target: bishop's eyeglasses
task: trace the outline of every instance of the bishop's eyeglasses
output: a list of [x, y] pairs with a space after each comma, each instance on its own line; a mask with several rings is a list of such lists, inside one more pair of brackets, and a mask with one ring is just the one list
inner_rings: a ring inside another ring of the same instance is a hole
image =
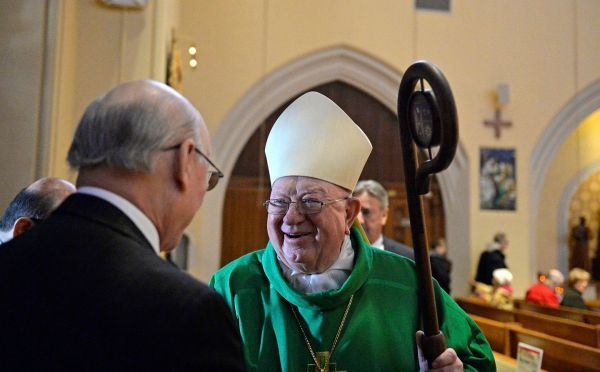
[[331, 200], [320, 200], [307, 198], [297, 201], [292, 201], [284, 199], [270, 199], [264, 202], [264, 206], [266, 209], [268, 214], [277, 215], [285, 215], [287, 212], [291, 204], [296, 204], [299, 213], [306, 215], [320, 213], [323, 206], [329, 205], [341, 201], [349, 200], [352, 197], [348, 196], [347, 197]]
[[[218, 183], [219, 179], [224, 177], [224, 175], [210, 159], [196, 147], [194, 147], [195, 152], [204, 158], [215, 170], [208, 171], [208, 183], [206, 191], [212, 190]], [[177, 149], [183, 144], [181, 143], [161, 150], [164, 151], [169, 151]]]

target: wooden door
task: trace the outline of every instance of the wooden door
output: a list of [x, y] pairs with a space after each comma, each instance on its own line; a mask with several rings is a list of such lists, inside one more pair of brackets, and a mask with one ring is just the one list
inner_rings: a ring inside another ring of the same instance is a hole
[[[373, 150], [360, 178], [378, 180], [390, 192], [390, 217], [384, 231], [386, 235], [407, 244], [412, 244], [404, 183], [398, 125], [396, 115], [371, 96], [360, 90], [345, 83], [336, 81], [310, 89], [326, 95], [339, 105], [362, 129], [373, 144]], [[268, 198], [270, 191], [270, 181], [264, 153], [264, 148], [268, 134], [278, 116], [296, 97], [294, 97], [272, 113], [257, 130], [249, 140], [238, 158], [226, 193], [223, 220], [221, 266], [244, 254], [264, 247], [268, 240], [266, 225], [266, 212], [261, 204]], [[431, 179], [431, 193], [424, 197], [424, 210], [429, 240], [445, 237], [445, 220], [440, 190], [436, 178]]]

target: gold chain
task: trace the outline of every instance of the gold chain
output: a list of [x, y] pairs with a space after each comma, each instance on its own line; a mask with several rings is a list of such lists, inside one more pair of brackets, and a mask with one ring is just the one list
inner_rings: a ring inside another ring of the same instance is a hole
[[[291, 309], [300, 330], [303, 336], [308, 349], [315, 364], [319, 371], [324, 371], [326, 366], [321, 367], [317, 359], [309, 340], [297, 314], [294, 305], [290, 304]], [[346, 308], [339, 326], [331, 348], [329, 354], [329, 358], [332, 356], [343, 328], [345, 322], [353, 301], [354, 293], [350, 298], [349, 302]], [[330, 360], [328, 359], [326, 363]]]

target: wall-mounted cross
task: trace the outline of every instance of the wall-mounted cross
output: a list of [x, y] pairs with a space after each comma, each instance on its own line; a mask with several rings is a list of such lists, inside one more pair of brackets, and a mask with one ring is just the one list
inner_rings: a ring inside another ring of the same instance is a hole
[[507, 128], [512, 126], [512, 122], [502, 120], [501, 115], [501, 111], [498, 107], [495, 111], [495, 118], [492, 120], [486, 120], [484, 121], [484, 125], [489, 127], [493, 127], [494, 129], [495, 138], [500, 138], [501, 134], [501, 129], [503, 128]]

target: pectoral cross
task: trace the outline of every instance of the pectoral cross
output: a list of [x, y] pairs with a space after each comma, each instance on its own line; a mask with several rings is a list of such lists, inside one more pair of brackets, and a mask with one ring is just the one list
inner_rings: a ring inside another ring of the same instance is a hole
[[500, 108], [496, 108], [495, 112], [495, 116], [494, 120], [485, 120], [484, 123], [487, 126], [493, 127], [494, 128], [495, 138], [500, 138], [501, 133], [500, 132], [503, 127], [507, 128], [512, 126], [512, 122], [508, 121], [503, 121], [501, 117], [501, 110]]
[[330, 363], [329, 361], [330, 357], [330, 353], [325, 351], [325, 352], [316, 352], [317, 365], [313, 364], [307, 364], [307, 372], [330, 372], [337, 371], [336, 367], [336, 363]]

